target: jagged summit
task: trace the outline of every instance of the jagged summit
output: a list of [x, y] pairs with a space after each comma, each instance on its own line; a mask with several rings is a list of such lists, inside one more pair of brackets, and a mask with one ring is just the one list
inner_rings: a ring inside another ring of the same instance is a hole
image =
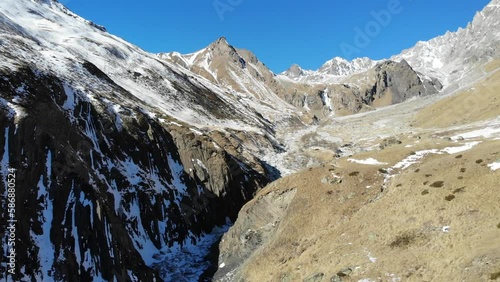
[[337, 76], [347, 76], [356, 73], [364, 71], [374, 66], [377, 62], [365, 57], [363, 58], [359, 58], [349, 61], [340, 57], [336, 57], [331, 60], [327, 61], [323, 66], [318, 69], [318, 72], [321, 72]]
[[281, 76], [292, 79], [292, 80], [313, 83], [319, 83], [338, 82], [342, 79], [354, 74], [363, 72], [375, 66], [378, 62], [365, 57], [366, 58], [359, 58], [349, 61], [340, 57], [334, 57], [334, 58], [326, 62], [317, 70], [304, 70], [299, 66], [294, 64], [287, 70], [281, 73]]
[[291, 78], [300, 76], [304, 74], [304, 70], [297, 64], [292, 64], [289, 69], [288, 69], [282, 73], [282, 74], [286, 76], [291, 77]]
[[[421, 73], [438, 78], [446, 86], [455, 83], [464, 68], [472, 73], [471, 78], [477, 77], [481, 73], [473, 73], [476, 66], [500, 56], [500, 33], [500, 0], [492, 0], [485, 8], [475, 14], [474, 19], [464, 28], [459, 28], [454, 32], [448, 31], [443, 35], [427, 41], [418, 41], [414, 47], [404, 50], [400, 54], [392, 56], [389, 60], [398, 61], [405, 59], [412, 68]], [[299, 75], [295, 72], [288, 70], [282, 73], [282, 76], [298, 81], [312, 83], [338, 82], [340, 78], [363, 72], [375, 66], [379, 62], [366, 58], [359, 58], [349, 61], [339, 57], [335, 57], [327, 62], [316, 71], [304, 71]]]
[[209, 47], [205, 48], [211, 50], [230, 50], [236, 52], [236, 49], [227, 41], [226, 37], [221, 37], [219, 38], [207, 46]]
[[[231, 61], [236, 62], [240, 61], [240, 56], [237, 51], [233, 46], [229, 44], [225, 37], [221, 37], [212, 43], [200, 53], [198, 54], [203, 54], [205, 56], [209, 56], [213, 58], [216, 57], [223, 57]], [[205, 54], [203, 53], [207, 53], [209, 54]]]
[[258, 59], [254, 53], [248, 50], [236, 48], [229, 43], [225, 37], [220, 37], [205, 48], [190, 54], [182, 54], [175, 52], [159, 54], [160, 59], [168, 61], [191, 71], [215, 83], [224, 88], [228, 91], [239, 95], [246, 96], [250, 95], [260, 101], [267, 101], [266, 108], [271, 108], [283, 110], [291, 110], [291, 106], [281, 98], [285, 95], [285, 91], [275, 78], [275, 74], [271, 71]]
[[228, 42], [226, 37], [224, 36], [222, 36], [220, 37], [212, 43], [211, 42], [210, 46], [215, 45], [225, 45], [230, 46], [230, 44]]
[[[456, 87], [466, 83], [482, 74], [475, 72], [476, 67], [491, 60], [500, 56], [500, 35], [497, 30], [500, 30], [500, 0], [493, 0], [482, 10], [477, 12], [471, 22], [469, 22], [465, 28], [459, 28], [453, 32], [448, 31], [443, 35], [427, 41], [420, 41], [413, 47], [403, 51], [398, 55], [392, 57], [391, 60], [398, 61], [404, 59], [416, 70], [422, 73], [436, 77], [442, 81], [446, 86], [458, 83]], [[463, 70], [470, 75], [463, 76]], [[464, 77], [468, 79], [460, 79]]]

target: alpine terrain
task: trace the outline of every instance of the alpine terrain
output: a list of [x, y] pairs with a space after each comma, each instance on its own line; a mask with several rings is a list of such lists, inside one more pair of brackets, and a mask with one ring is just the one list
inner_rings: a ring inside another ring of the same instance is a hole
[[249, 50], [235, 48], [223, 36], [195, 53], [166, 52], [153, 55], [107, 32], [105, 28], [75, 14], [55, 0], [1, 0], [0, 7], [0, 191], [2, 251], [0, 280], [13, 281], [473, 281], [500, 280], [500, 0], [492, 0], [467, 26], [415, 46], [384, 60], [333, 58], [317, 70], [306, 70], [295, 64], [281, 74], [275, 74]]

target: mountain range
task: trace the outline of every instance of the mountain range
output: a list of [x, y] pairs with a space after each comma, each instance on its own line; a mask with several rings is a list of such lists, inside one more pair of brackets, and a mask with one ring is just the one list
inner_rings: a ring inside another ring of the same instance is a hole
[[[396, 184], [397, 158], [407, 153], [402, 147], [419, 157], [419, 147], [446, 130], [463, 130], [466, 124], [489, 129], [491, 134], [482, 138], [498, 139], [496, 73], [500, 56], [500, 1], [492, 0], [466, 27], [425, 42], [385, 60], [332, 58], [317, 70], [305, 70], [295, 64], [281, 74], [275, 74], [249, 50], [235, 48], [223, 36], [199, 51], [189, 54], [175, 52], [152, 54], [107, 32], [104, 27], [80, 17], [55, 0], [2, 0], [0, 6], [0, 106], [2, 195], [7, 195], [9, 171], [16, 170], [15, 185], [15, 266], [0, 264], [0, 276], [8, 281], [218, 281], [296, 280], [319, 281], [326, 275], [324, 271], [312, 275], [314, 256], [326, 256], [314, 242], [325, 242], [320, 231], [291, 241], [276, 236], [289, 233], [291, 237], [301, 233], [287, 229], [291, 224], [296, 228], [305, 221], [294, 221], [300, 212], [322, 215], [325, 199], [307, 191], [307, 186], [340, 185], [348, 191], [334, 215], [359, 216], [353, 211], [385, 197], [374, 189], [364, 192], [355, 189], [379, 186], [390, 191], [413, 181], [408, 175]], [[369, 153], [379, 151], [388, 167], [359, 168], [361, 157], [377, 158]], [[482, 181], [489, 188], [498, 178], [493, 157], [479, 175], [489, 173]], [[492, 89], [471, 98], [456, 100], [462, 92], [481, 88]], [[308, 260], [293, 260], [301, 254], [284, 252], [275, 242], [289, 251], [302, 248]], [[351, 265], [339, 278], [353, 274], [361, 279], [364, 274]], [[290, 273], [272, 272], [279, 260]], [[439, 121], [455, 115], [456, 122], [437, 127]], [[269, 262], [270, 269], [262, 266], [262, 277], [256, 274], [261, 260]], [[499, 266], [500, 257], [488, 254], [492, 267]], [[349, 206], [349, 193], [364, 197]], [[468, 138], [457, 134], [446, 141], [459, 142]], [[490, 141], [485, 152], [493, 151], [498, 141]], [[0, 199], [0, 205], [7, 208], [9, 199], [5, 196]], [[3, 224], [0, 233], [5, 238], [10, 232]], [[6, 223], [11, 215], [2, 212], [0, 220]], [[382, 274], [371, 269], [366, 271], [372, 278]], [[429, 124], [434, 125], [420, 135], [415, 133]], [[3, 254], [10, 253], [10, 245], [2, 244]], [[452, 99], [453, 107], [445, 105], [442, 99]], [[457, 123], [466, 111], [467, 122]], [[303, 204], [309, 198], [322, 203]], [[306, 249], [313, 246], [317, 253], [307, 253]], [[338, 193], [327, 189], [326, 196]], [[435, 152], [447, 152], [444, 147]]]

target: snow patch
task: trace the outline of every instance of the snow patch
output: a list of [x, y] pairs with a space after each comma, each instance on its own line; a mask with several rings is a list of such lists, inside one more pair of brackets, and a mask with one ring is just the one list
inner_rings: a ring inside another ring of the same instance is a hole
[[427, 155], [430, 154], [442, 154], [439, 150], [435, 149], [431, 149], [433, 150], [425, 150], [419, 151], [412, 155], [399, 162], [391, 168], [394, 169], [405, 169], [411, 166], [412, 165], [417, 163]]
[[465, 151], [469, 150], [475, 146], [481, 143], [481, 142], [477, 141], [479, 142], [473, 142], [467, 143], [462, 146], [458, 147], [448, 147], [440, 151], [450, 154], [454, 154]]
[[500, 127], [486, 127], [481, 129], [461, 134], [451, 137], [452, 140], [455, 141], [463, 139], [470, 139], [477, 138], [481, 137], [484, 138], [499, 137], [498, 136], [496, 136], [500, 134]]
[[65, 83], [64, 82], [63, 86], [67, 99], [63, 105], [63, 109], [68, 110], [74, 110], [76, 94], [73, 89], [69, 87], [70, 86]]
[[39, 248], [38, 255], [41, 273], [38, 273], [37, 280], [42, 281], [52, 280], [51, 275], [52, 269], [55, 261], [55, 248], [51, 241], [50, 234], [53, 217], [53, 207], [52, 200], [50, 199], [48, 190], [51, 186], [52, 157], [52, 153], [48, 150], [46, 162], [46, 171], [45, 176], [42, 174], [37, 185], [38, 191], [38, 200], [41, 204], [41, 213], [39, 216], [39, 220], [42, 224], [42, 233], [38, 235], [31, 231], [31, 235], [36, 246]]
[[364, 160], [348, 159], [348, 161], [355, 163], [369, 165], [385, 165], [388, 163], [383, 163], [378, 161], [378, 160], [371, 158], [369, 158]]
[[488, 165], [489, 168], [493, 171], [499, 170], [500, 168], [500, 162], [495, 162], [493, 163]]

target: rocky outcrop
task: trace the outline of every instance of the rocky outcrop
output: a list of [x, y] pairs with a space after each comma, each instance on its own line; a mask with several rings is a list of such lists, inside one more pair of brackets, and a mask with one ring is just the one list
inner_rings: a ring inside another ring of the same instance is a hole
[[390, 105], [403, 102], [411, 98], [430, 95], [438, 93], [443, 87], [437, 79], [424, 77], [413, 70], [409, 64], [404, 59], [400, 62], [389, 61], [379, 64], [375, 67], [376, 81], [372, 89], [368, 90], [363, 98], [368, 104], [376, 103], [379, 100], [386, 98], [382, 105]]
[[279, 191], [274, 191], [260, 195], [256, 198], [252, 200], [250, 204], [240, 211], [237, 223], [223, 236], [220, 250], [219, 265], [219, 269], [214, 279], [216, 281], [243, 281], [241, 274], [241, 265], [260, 248], [264, 248], [267, 243], [274, 235], [287, 211], [288, 207], [296, 192], [296, 189], [284, 189]]

